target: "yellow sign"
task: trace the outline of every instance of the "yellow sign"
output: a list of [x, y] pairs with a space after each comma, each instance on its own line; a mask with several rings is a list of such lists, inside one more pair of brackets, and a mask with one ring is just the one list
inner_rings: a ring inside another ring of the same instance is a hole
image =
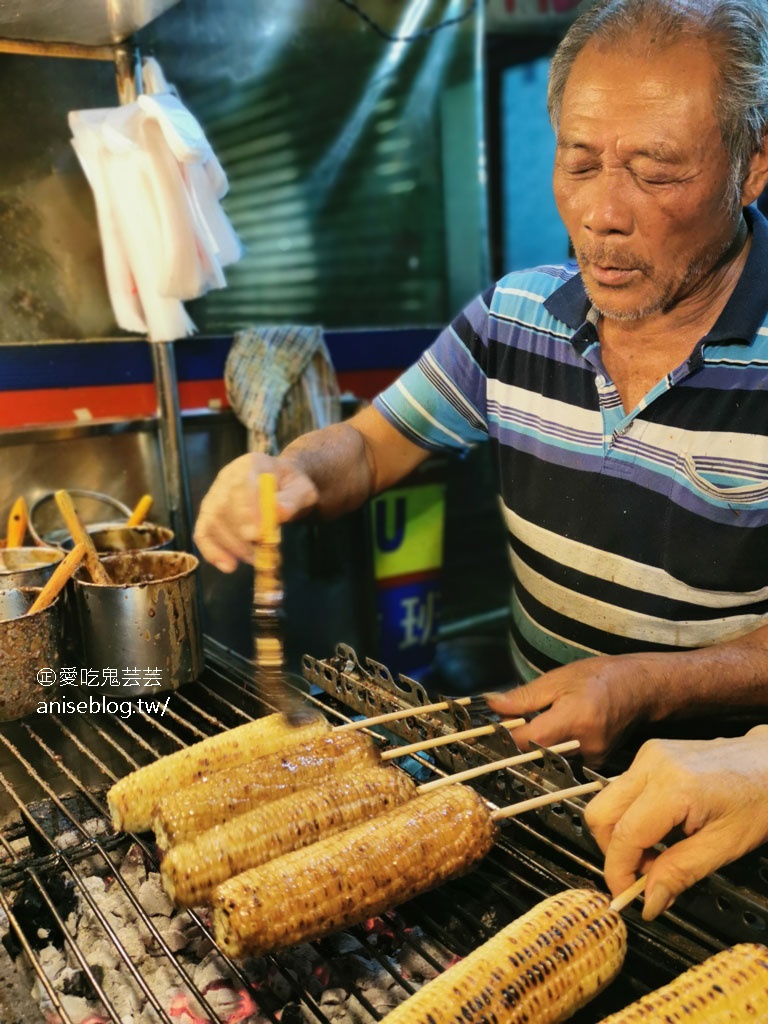
[[440, 569], [443, 558], [445, 484], [427, 484], [405, 488], [388, 490], [371, 502], [374, 569], [375, 579], [380, 580], [411, 575]]

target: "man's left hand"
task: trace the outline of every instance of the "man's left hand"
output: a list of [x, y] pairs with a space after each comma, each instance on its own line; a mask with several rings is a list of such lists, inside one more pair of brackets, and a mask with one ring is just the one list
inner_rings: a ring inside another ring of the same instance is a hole
[[529, 740], [547, 746], [570, 739], [579, 740], [583, 757], [587, 763], [597, 766], [633, 723], [648, 718], [648, 679], [641, 656], [627, 655], [593, 657], [571, 663], [551, 671], [525, 685], [507, 692], [487, 695], [489, 706], [506, 717], [541, 712], [527, 724], [513, 731], [513, 739], [524, 750], [528, 750]]

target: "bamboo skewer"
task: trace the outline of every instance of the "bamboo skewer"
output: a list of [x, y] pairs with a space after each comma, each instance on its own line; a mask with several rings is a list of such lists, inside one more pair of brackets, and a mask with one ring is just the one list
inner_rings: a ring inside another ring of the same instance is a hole
[[365, 728], [403, 719], [409, 717], [445, 710], [454, 705], [466, 706], [471, 703], [471, 698], [467, 697], [453, 700], [446, 700], [439, 702], [391, 712], [348, 723], [335, 727], [336, 732]]
[[[468, 770], [425, 783], [418, 787], [420, 793], [429, 792], [447, 785], [467, 781], [500, 769], [511, 767], [544, 757], [544, 751], [537, 750], [511, 756], [508, 758], [490, 762]], [[576, 739], [551, 746], [548, 750], [553, 753], [563, 753], [576, 750], [580, 745]], [[524, 804], [531, 804], [533, 801], [523, 801]], [[561, 793], [569, 793], [569, 790], [562, 790]], [[590, 783], [589, 787], [595, 787], [595, 783]], [[545, 800], [545, 802], [556, 802], [553, 800]], [[538, 796], [534, 801], [542, 800]], [[546, 794], [547, 798], [553, 794]], [[515, 808], [521, 805], [515, 804]]]
[[647, 879], [647, 875], [642, 875], [621, 893], [614, 898], [610, 905], [610, 909], [620, 912], [626, 908], [637, 896], [643, 893]]
[[511, 730], [526, 724], [526, 719], [518, 718], [504, 721], [494, 724], [473, 728], [456, 733], [432, 738], [384, 751], [381, 755], [381, 759], [385, 761], [408, 755], [412, 753], [421, 752], [458, 741], [464, 741], [491, 734], [497, 731], [498, 726]]
[[579, 785], [548, 793], [516, 803], [492, 812], [493, 820], [502, 820], [514, 817], [527, 811], [559, 802], [563, 799], [583, 795], [603, 789], [604, 783], [599, 781], [594, 781], [589, 783]]

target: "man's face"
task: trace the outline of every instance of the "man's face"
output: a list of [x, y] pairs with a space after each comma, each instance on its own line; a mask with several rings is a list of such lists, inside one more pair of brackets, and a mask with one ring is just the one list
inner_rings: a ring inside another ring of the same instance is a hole
[[704, 44], [689, 39], [653, 53], [626, 45], [604, 48], [589, 42], [574, 63], [563, 97], [553, 182], [557, 205], [576, 252], [587, 293], [598, 310], [607, 318], [635, 321], [670, 309], [682, 300], [705, 301], [714, 267], [734, 240], [740, 208], [734, 210], [728, 190], [729, 163], [715, 114], [716, 83], [714, 62]]

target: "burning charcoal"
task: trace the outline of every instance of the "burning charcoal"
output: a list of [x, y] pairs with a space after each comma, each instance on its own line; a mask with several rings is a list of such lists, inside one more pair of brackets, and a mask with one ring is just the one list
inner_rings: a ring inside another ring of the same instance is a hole
[[349, 932], [341, 932], [330, 936], [321, 944], [328, 948], [330, 956], [336, 955], [343, 956], [352, 952], [360, 952], [363, 948], [362, 944], [356, 936]]
[[218, 952], [212, 952], [194, 969], [192, 977], [195, 984], [204, 994], [210, 986], [229, 978], [229, 971], [226, 962]]
[[173, 905], [161, 885], [159, 872], [152, 872], [148, 878], [141, 885], [138, 892], [138, 898], [145, 912], [151, 916], [159, 916], [170, 917], [174, 910]]
[[[27, 940], [33, 948], [38, 950], [51, 943], [56, 946], [61, 946], [63, 939], [61, 928], [33, 882], [29, 880], [21, 889], [12, 904], [12, 910]], [[76, 901], [71, 881], [65, 880], [58, 876], [42, 880], [52, 902], [64, 919], [74, 909]], [[11, 957], [16, 958], [22, 950], [14, 931], [10, 930], [2, 938], [4, 947]], [[39, 929], [46, 933], [44, 938], [38, 934]]]
[[93, 1008], [89, 1002], [81, 997], [70, 995], [62, 995], [61, 998], [62, 1007], [72, 1021], [82, 1021], [92, 1016]]
[[284, 1008], [280, 1018], [281, 1024], [304, 1024], [304, 1019], [299, 1005], [295, 1003], [287, 1003]]
[[[99, 998], [87, 973], [83, 970], [68, 969], [64, 974], [61, 986], [62, 993], [76, 996], [95, 1001]], [[104, 971], [102, 967], [94, 964], [90, 969], [97, 984], [102, 985], [104, 977]]]
[[325, 1008], [345, 1004], [347, 997], [345, 990], [339, 987], [332, 987], [325, 990], [322, 995], [320, 1001], [321, 1008]]

